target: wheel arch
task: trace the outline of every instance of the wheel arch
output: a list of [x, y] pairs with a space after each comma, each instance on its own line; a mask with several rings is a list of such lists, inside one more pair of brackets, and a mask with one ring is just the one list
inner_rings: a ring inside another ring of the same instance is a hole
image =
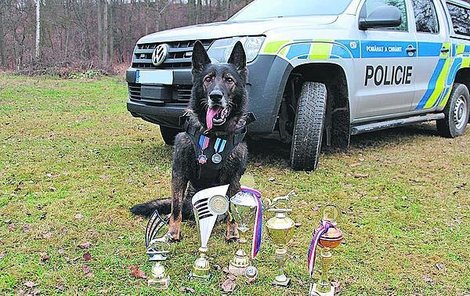
[[[290, 73], [285, 88], [285, 92], [294, 79], [300, 79], [300, 84], [304, 81], [311, 81], [320, 82], [326, 85], [328, 94], [325, 122], [326, 144], [336, 148], [348, 148], [350, 141], [350, 124], [351, 112], [349, 96], [349, 86], [344, 68], [340, 64], [320, 62], [322, 63], [306, 63], [296, 66]], [[282, 108], [280, 106], [279, 114], [281, 119]], [[300, 92], [300, 86], [296, 87]]]
[[454, 81], [454, 83], [460, 83], [466, 85], [467, 89], [469, 89], [470, 91], [470, 67], [464, 67], [466, 68], [462, 68], [457, 71]]
[[[457, 71], [455, 78], [453, 83], [459, 83], [465, 85], [468, 91], [470, 92], [470, 59], [468, 62], [469, 66], [467, 67], [463, 67]], [[470, 105], [469, 108], [470, 109]], [[470, 114], [470, 110], [469, 111]]]

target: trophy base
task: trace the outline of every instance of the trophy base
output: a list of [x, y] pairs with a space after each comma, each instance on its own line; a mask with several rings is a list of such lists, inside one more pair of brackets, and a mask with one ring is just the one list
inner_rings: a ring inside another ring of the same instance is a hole
[[205, 253], [207, 249], [202, 249], [201, 247], [200, 252], [201, 250], [200, 257], [195, 260], [192, 270], [189, 275], [190, 279], [194, 279], [207, 280], [211, 277], [210, 270], [210, 264], [205, 254]]
[[320, 292], [317, 290], [318, 288], [317, 284], [313, 284], [310, 289], [309, 296], [334, 296], [335, 292], [335, 290], [333, 286], [330, 286], [330, 290], [327, 292]]
[[202, 273], [191, 271], [189, 275], [189, 277], [192, 281], [193, 279], [200, 280], [209, 280], [211, 276], [211, 274], [209, 273]]
[[246, 270], [250, 265], [250, 260], [248, 256], [244, 250], [242, 249], [238, 249], [234, 256], [229, 263], [229, 272], [234, 275], [237, 276], [245, 275], [246, 271]]
[[168, 289], [170, 280], [170, 278], [169, 276], [165, 278], [158, 278], [160, 279], [154, 278], [150, 278], [148, 281], [148, 286], [150, 286], [154, 287], [159, 290], [164, 290]]
[[245, 266], [237, 266], [233, 264], [230, 262], [228, 267], [229, 273], [230, 273], [236, 276], [240, 276], [245, 275], [247, 269], [249, 265], [248, 264]]
[[281, 276], [277, 276], [272, 283], [272, 285], [283, 287], [288, 287], [290, 285], [291, 279], [287, 277], [284, 275], [279, 275]]

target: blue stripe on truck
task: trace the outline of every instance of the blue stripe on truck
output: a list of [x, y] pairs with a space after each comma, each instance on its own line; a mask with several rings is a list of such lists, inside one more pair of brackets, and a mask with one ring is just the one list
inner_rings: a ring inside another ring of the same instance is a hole
[[405, 50], [410, 46], [416, 48], [417, 45], [415, 41], [361, 41], [361, 58], [383, 58], [406, 57], [417, 57], [416, 53], [409, 53]]
[[436, 87], [437, 80], [440, 74], [445, 63], [446, 59], [440, 59], [433, 73], [429, 82], [428, 87], [426, 92], [418, 104], [416, 108], [417, 109], [422, 109], [434, 91]]
[[441, 51], [443, 44], [444, 43], [424, 42], [418, 42], [418, 56], [425, 57], [429, 57], [440, 56]]

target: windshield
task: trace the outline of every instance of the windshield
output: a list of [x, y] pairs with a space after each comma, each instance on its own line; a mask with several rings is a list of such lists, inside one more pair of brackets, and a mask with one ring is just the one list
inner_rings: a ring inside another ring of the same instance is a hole
[[256, 0], [229, 19], [232, 21], [240, 21], [273, 18], [298, 16], [321, 15], [337, 15], [342, 13], [347, 7], [352, 0], [335, 0], [331, 1], [319, 0]]

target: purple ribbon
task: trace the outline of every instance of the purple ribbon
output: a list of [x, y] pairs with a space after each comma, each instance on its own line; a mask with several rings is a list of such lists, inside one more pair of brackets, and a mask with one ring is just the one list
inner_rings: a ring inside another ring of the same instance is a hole
[[241, 190], [243, 192], [252, 194], [255, 198], [257, 205], [253, 234], [251, 253], [251, 258], [255, 258], [260, 250], [262, 237], [262, 218], [263, 214], [261, 198], [261, 194], [262, 193], [257, 190], [247, 187], [243, 187], [242, 185]]
[[308, 250], [307, 259], [308, 268], [310, 276], [311, 278], [312, 276], [314, 271], [314, 267], [316, 255], [316, 249], [319, 242], [320, 238], [323, 234], [327, 232], [330, 227], [335, 227], [330, 223], [332, 222], [326, 220], [322, 220], [321, 225], [315, 230]]

